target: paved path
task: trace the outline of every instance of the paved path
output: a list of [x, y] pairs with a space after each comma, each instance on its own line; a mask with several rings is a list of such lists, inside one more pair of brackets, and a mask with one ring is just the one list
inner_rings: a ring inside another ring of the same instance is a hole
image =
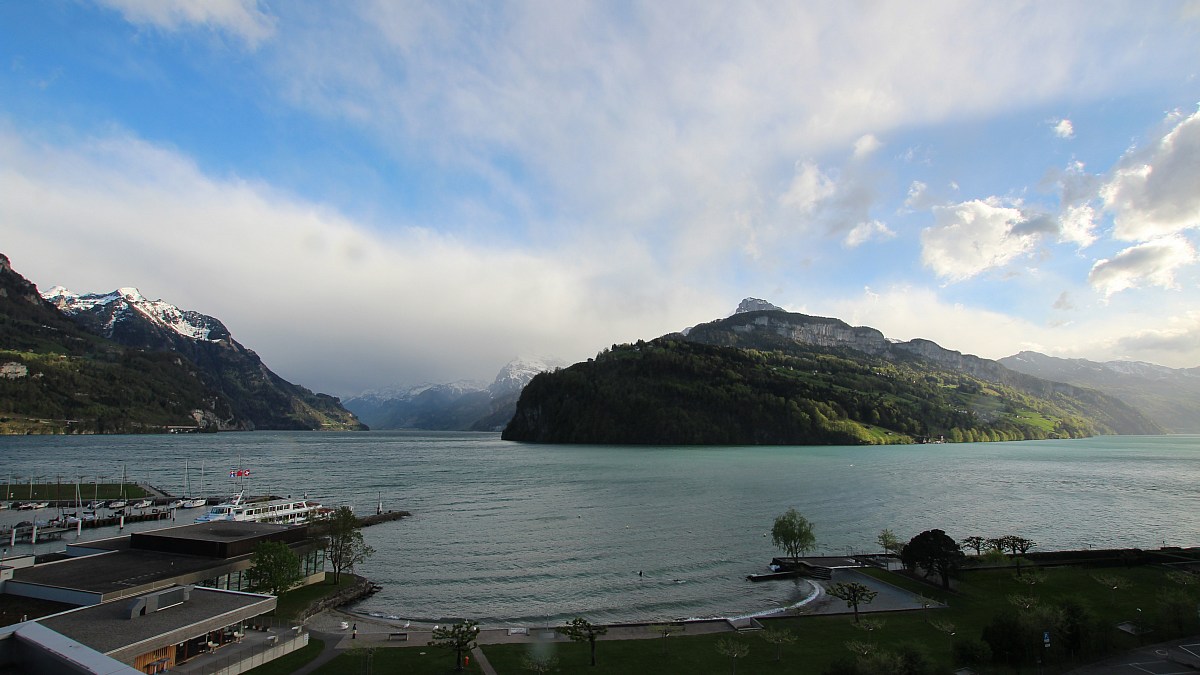
[[471, 650], [471, 656], [475, 659], [484, 675], [499, 675], [492, 666], [481, 649], [478, 646]]
[[299, 669], [294, 671], [293, 675], [307, 675], [335, 658], [339, 655], [341, 651], [338, 647], [339, 642], [343, 636], [336, 634], [310, 630], [310, 639], [316, 638], [322, 640], [324, 644], [323, 650], [315, 659]]

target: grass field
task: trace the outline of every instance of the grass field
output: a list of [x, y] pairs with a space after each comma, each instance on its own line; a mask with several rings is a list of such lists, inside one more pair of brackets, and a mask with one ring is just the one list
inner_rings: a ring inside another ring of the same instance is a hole
[[[279, 618], [289, 621], [293, 621], [312, 604], [325, 597], [333, 594], [357, 582], [358, 577], [343, 573], [338, 584], [327, 582], [308, 585], [286, 592], [278, 598], [277, 605], [274, 615]], [[328, 573], [326, 579], [332, 579], [332, 573]]]
[[[1184, 634], [1200, 633], [1195, 594], [1169, 577], [1163, 568], [1150, 566], [1094, 569], [1078, 567], [1041, 568], [1031, 571], [1027, 564], [1019, 576], [1013, 568], [970, 570], [959, 574], [950, 592], [914, 578], [871, 568], [863, 572], [932, 600], [931, 609], [885, 613], [866, 613], [858, 626], [850, 615], [816, 615], [762, 620], [770, 628], [787, 628], [797, 640], [781, 647], [767, 643], [762, 632], [701, 634], [680, 633], [663, 639], [647, 628], [646, 639], [602, 640], [597, 644], [597, 667], [590, 667], [588, 645], [557, 641], [482, 646], [490, 662], [500, 675], [530, 674], [529, 659], [554, 659], [553, 673], [585, 673], [596, 675], [667, 673], [703, 675], [734, 673], [734, 661], [718, 652], [720, 641], [734, 639], [750, 648], [736, 663], [736, 672], [820, 674], [857, 658], [848, 645], [880, 652], [918, 651], [932, 673], [948, 673], [966, 664], [954, 656], [956, 644], [979, 642], [985, 628], [1003, 614], [1018, 615], [1023, 605], [1054, 606], [1067, 601], [1080, 604], [1096, 617], [1095, 625], [1104, 633], [1099, 653], [1072, 655], [1063, 647], [1056, 629], [1051, 650], [1043, 647], [1041, 630], [1025, 634], [1025, 643], [1016, 647], [1047, 661], [1040, 671], [1048, 675], [1061, 673], [1115, 652]], [[414, 675], [446, 675], [454, 672], [452, 654], [441, 647], [415, 646], [347, 650], [315, 672], [320, 673], [410, 673]], [[295, 590], [282, 597], [277, 612], [281, 617], [300, 611], [319, 596], [338, 590], [333, 584], [320, 584]], [[986, 663], [970, 666], [980, 675], [1003, 675], [1040, 672], [1031, 660], [1020, 668]], [[1174, 624], [1165, 606], [1167, 597], [1188, 597], [1190, 612], [1182, 623]], [[291, 672], [320, 652], [311, 648], [276, 669], [252, 671], [257, 675]], [[1143, 637], [1117, 631], [1116, 624], [1130, 620], [1158, 628]], [[480, 673], [476, 663], [469, 663], [465, 673]]]
[[[1095, 613], [1106, 632], [1107, 648], [1117, 651], [1137, 647], [1143, 641], [1170, 638], [1160, 630], [1140, 638], [1115, 629], [1118, 622], [1139, 619], [1148, 624], [1164, 622], [1156, 600], [1171, 583], [1161, 568], [1139, 567], [1102, 570], [1058, 568], [1037, 571], [1038, 584], [1016, 576], [1012, 568], [963, 572], [951, 593], [880, 569], [867, 572], [893, 584], [949, 605], [945, 608], [864, 615], [864, 621], [876, 624], [873, 630], [865, 630], [848, 615], [796, 617], [763, 621], [770, 627], [785, 627], [797, 636], [797, 641], [779, 648], [766, 642], [760, 632], [735, 636], [749, 647], [749, 653], [737, 661], [737, 673], [781, 672], [818, 674], [855, 657], [847, 644], [865, 644], [878, 651], [899, 651], [905, 644], [925, 654], [933, 672], [946, 673], [966, 664], [954, 662], [953, 647], [957, 641], [978, 641], [985, 627], [1004, 611], [1019, 612], [1011, 598], [1027, 603], [1029, 598], [1045, 607], [1066, 600], [1077, 601]], [[718, 641], [732, 634], [683, 635], [663, 639], [602, 641], [597, 646], [598, 666], [588, 667], [587, 644], [547, 643], [558, 662], [557, 672], [603, 675], [629, 673], [662, 673], [721, 674], [733, 672], [733, 662], [717, 652]], [[1041, 671], [1047, 674], [1060, 673], [1104, 656], [1073, 657], [1060, 649], [1044, 649], [1040, 632], [1024, 648], [1048, 661]], [[522, 667], [522, 657], [532, 652], [530, 645], [489, 645], [484, 648], [490, 662], [500, 674], [529, 672]], [[1022, 672], [1009, 666], [972, 665], [976, 673], [994, 674]], [[1200, 631], [1194, 608], [1184, 632]], [[1037, 672], [1032, 662], [1022, 668], [1024, 672]]]

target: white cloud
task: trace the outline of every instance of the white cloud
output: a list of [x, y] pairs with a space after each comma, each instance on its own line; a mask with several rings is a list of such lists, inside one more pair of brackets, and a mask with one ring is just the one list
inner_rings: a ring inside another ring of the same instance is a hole
[[1090, 285], [1107, 297], [1124, 290], [1148, 285], [1169, 288], [1175, 287], [1175, 273], [1179, 268], [1197, 261], [1196, 251], [1187, 240], [1178, 235], [1155, 240], [1124, 249], [1111, 259], [1101, 259], [1094, 264], [1088, 278]]
[[275, 20], [259, 8], [257, 0], [94, 0], [99, 3], [120, 12], [126, 21], [138, 25], [150, 25], [165, 31], [174, 32], [190, 26], [201, 26], [231, 34], [253, 48], [273, 35], [275, 28]]
[[855, 142], [853, 148], [853, 156], [857, 159], [864, 158], [872, 154], [880, 148], [882, 144], [877, 137], [872, 134], [867, 134], [858, 138]]
[[1113, 171], [1111, 177], [1100, 189], [1105, 209], [1114, 215], [1114, 237], [1129, 241], [1141, 241], [1200, 227], [1200, 153], [1200, 111], [1189, 116], [1175, 115], [1168, 121], [1177, 121], [1159, 138], [1141, 148], [1128, 153]]
[[1022, 226], [1031, 226], [1038, 222], [1027, 217], [1019, 208], [1003, 206], [997, 198], [933, 207], [934, 225], [921, 231], [922, 262], [940, 277], [953, 282], [965, 280], [990, 269], [1003, 266], [1018, 257], [1030, 253], [1038, 241], [1040, 231], [1022, 231]]
[[896, 233], [889, 228], [885, 223], [876, 220], [873, 221], [861, 223], [853, 228], [846, 236], [844, 243], [848, 248], [853, 248], [873, 240], [889, 239], [895, 237]]
[[1120, 349], [1139, 354], [1146, 359], [1160, 359], [1169, 354], [1193, 355], [1200, 351], [1200, 311], [1193, 311], [1180, 316], [1170, 318], [1165, 327], [1142, 330], [1119, 339], [1116, 343]]
[[810, 161], [796, 162], [796, 171], [787, 190], [780, 196], [779, 200], [782, 205], [794, 210], [803, 215], [812, 213], [820, 203], [836, 194], [836, 184], [833, 178], [821, 171], [820, 167]]
[[1092, 206], [1084, 204], [1068, 206], [1059, 217], [1060, 230], [1060, 241], [1078, 244], [1081, 248], [1089, 246], [1096, 241], [1095, 229], [1096, 225], [1095, 219], [1096, 215]]
[[[1200, 311], [1179, 308], [1190, 305], [1186, 298], [1148, 313], [1145, 306], [1135, 302], [1126, 307], [1109, 306], [1106, 312], [1077, 312], [1069, 323], [1059, 320], [1037, 321], [948, 301], [937, 290], [921, 286], [897, 285], [881, 289], [873, 287], [865, 290], [859, 296], [836, 300], [814, 311], [819, 314], [836, 316], [852, 324], [875, 327], [891, 338], [905, 340], [920, 338], [930, 339], [946, 348], [995, 360], [1028, 349], [1064, 358], [1086, 358], [1099, 361], [1133, 358], [1175, 367], [1193, 367], [1200, 362]], [[1075, 309], [1067, 293], [1062, 293], [1055, 304], [1061, 309]]]
[[1070, 139], [1074, 138], [1074, 129], [1072, 121], [1064, 118], [1055, 122], [1053, 129], [1056, 136], [1063, 139]]
[[[333, 18], [310, 6], [273, 5], [280, 17], [314, 12], [289, 23], [288, 40], [276, 40], [275, 74], [291, 101], [304, 109], [359, 124], [399, 155], [424, 157], [496, 184], [496, 193], [534, 211], [526, 221], [546, 217], [541, 204], [583, 227], [641, 235], [650, 230], [680, 266], [711, 263], [715, 251], [739, 248], [748, 231], [758, 252], [794, 251], [796, 230], [785, 225], [796, 214], [772, 210], [782, 184], [787, 202], [804, 210], [822, 199], [833, 176], [795, 173], [791, 161], [807, 157], [826, 166], [828, 153], [855, 146], [860, 159], [872, 154], [889, 132], [965, 117], [992, 115], [1077, 93], [1096, 95], [1162, 70], [1143, 66], [1177, 51], [1125, 49], [1121, 29], [1129, 19], [1165, 22], [1157, 9], [1086, 14], [1053, 4], [1012, 7], [1004, 3], [882, 3], [860, 12], [828, 11], [820, 5], [685, 8], [677, 3], [496, 5], [479, 17], [475, 6], [413, 2], [340, 5]], [[873, 216], [839, 217], [831, 230], [840, 236]], [[1093, 47], [1095, 36], [1114, 33], [1116, 44], [1099, 53]], [[998, 59], [995, 35], [1006, 36]]]
[[621, 238], [573, 243], [542, 250], [486, 247], [416, 227], [399, 227], [387, 235], [376, 232], [327, 207], [235, 178], [213, 179], [177, 153], [125, 135], [96, 139], [75, 150], [33, 143], [0, 127], [0, 237], [15, 269], [45, 288], [58, 283], [81, 293], [136, 285], [146, 295], [219, 317], [239, 341], [260, 353], [269, 367], [291, 380], [339, 394], [395, 383], [489, 377], [515, 354], [538, 352], [575, 360], [590, 356], [608, 344], [658, 335], [725, 313], [727, 300], [712, 291], [705, 273], [666, 277], [640, 244]]
[[913, 181], [910, 185], [904, 205], [905, 208], [915, 210], [924, 210], [932, 207], [936, 202], [929, 197], [928, 185], [920, 181]]

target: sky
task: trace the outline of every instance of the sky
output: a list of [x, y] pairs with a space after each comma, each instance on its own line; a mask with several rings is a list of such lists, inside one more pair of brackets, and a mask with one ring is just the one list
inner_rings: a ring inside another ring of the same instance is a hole
[[136, 286], [144, 296], [215, 316], [283, 378], [342, 397], [378, 388], [491, 377], [520, 354], [578, 361], [615, 344], [650, 338], [729, 315], [743, 297], [760, 297], [786, 309], [873, 327], [896, 339], [927, 338], [951, 349], [997, 359], [1026, 349], [1066, 358], [1145, 361], [1180, 368], [1200, 365], [1200, 2], [950, 2], [460, 1], [50, 0], [0, 3], [0, 252], [44, 291], [58, 284], [80, 294]]

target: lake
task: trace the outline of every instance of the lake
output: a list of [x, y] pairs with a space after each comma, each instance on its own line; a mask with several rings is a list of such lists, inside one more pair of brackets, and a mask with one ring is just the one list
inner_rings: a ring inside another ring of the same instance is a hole
[[[876, 552], [875, 537], [886, 527], [905, 540], [925, 529], [941, 528], [954, 538], [1014, 534], [1035, 540], [1039, 549], [1183, 546], [1200, 544], [1200, 436], [1104, 437], [1080, 440], [880, 447], [650, 447], [533, 445], [501, 441], [497, 434], [413, 432], [320, 433], [258, 432], [174, 436], [0, 437], [1, 478], [21, 500], [31, 475], [42, 481], [81, 482], [84, 500], [92, 480], [116, 481], [124, 469], [132, 481], [148, 483], [178, 495], [183, 493], [185, 459], [194, 489], [205, 483], [210, 494], [228, 494], [235, 488], [230, 469], [250, 469], [249, 489], [253, 494], [307, 495], [331, 506], [352, 505], [358, 513], [373, 513], [380, 499], [385, 509], [410, 510], [415, 517], [366, 529], [363, 534], [378, 553], [356, 570], [384, 587], [359, 607], [420, 622], [469, 617], [488, 625], [557, 623], [580, 614], [599, 622], [749, 615], [802, 601], [806, 587], [788, 582], [749, 583], [745, 575], [764, 571], [775, 551], [768, 535], [774, 517], [793, 506], [814, 523], [819, 553]], [[28, 512], [0, 512], [0, 524], [29, 518]], [[117, 533], [85, 530], [84, 539]], [[39, 553], [55, 547], [39, 543]]]

